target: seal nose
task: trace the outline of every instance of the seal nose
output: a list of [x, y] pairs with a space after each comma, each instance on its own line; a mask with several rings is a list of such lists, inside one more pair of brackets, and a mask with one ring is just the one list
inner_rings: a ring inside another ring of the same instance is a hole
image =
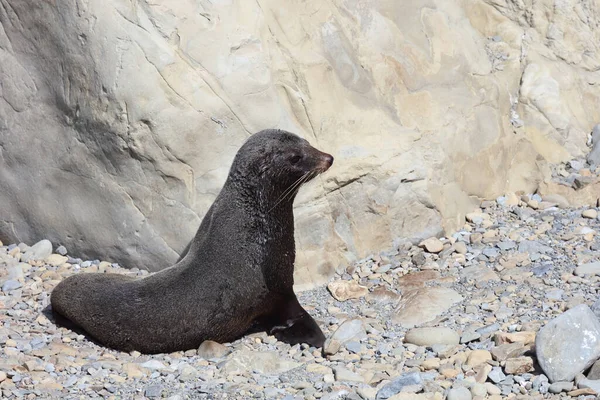
[[320, 162], [320, 166], [323, 172], [324, 172], [330, 168], [333, 163], [334, 159], [335, 158], [331, 155], [326, 153], [322, 153]]

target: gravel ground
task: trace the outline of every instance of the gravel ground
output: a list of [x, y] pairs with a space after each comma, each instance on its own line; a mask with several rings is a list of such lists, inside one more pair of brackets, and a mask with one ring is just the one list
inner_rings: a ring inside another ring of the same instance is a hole
[[[592, 345], [582, 346], [581, 329], [568, 331], [580, 323], [600, 324], [596, 319], [600, 268], [600, 222], [597, 209], [558, 208], [562, 199], [510, 194], [492, 202], [483, 202], [480, 209], [468, 215], [464, 228], [449, 238], [431, 238], [421, 243], [402, 243], [397, 247], [367, 257], [339, 270], [328, 286], [298, 294], [301, 302], [316, 319], [329, 339], [323, 349], [286, 345], [263, 333], [250, 335], [230, 344], [206, 343], [197, 350], [150, 356], [114, 351], [95, 344], [82, 335], [55, 325], [48, 307], [51, 290], [62, 279], [74, 273], [107, 272], [144, 276], [146, 271], [128, 270], [107, 262], [71, 258], [64, 247], [55, 248], [46, 240], [29, 247], [24, 244], [0, 245], [0, 344], [0, 389], [2, 398], [215, 399], [408, 399], [597, 398], [595, 388], [600, 390], [600, 362], [600, 330], [592, 326]], [[557, 344], [539, 334], [550, 320], [566, 332]], [[568, 355], [586, 350], [586, 365], [579, 366], [568, 360]], [[557, 354], [536, 355], [536, 345], [554, 349]]]

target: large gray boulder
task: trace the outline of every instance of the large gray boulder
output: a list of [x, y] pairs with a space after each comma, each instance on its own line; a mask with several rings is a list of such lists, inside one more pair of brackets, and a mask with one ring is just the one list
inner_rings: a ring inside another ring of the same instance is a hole
[[325, 282], [338, 265], [391, 245], [397, 237], [421, 239], [460, 227], [474, 203], [472, 196], [494, 198], [509, 191], [533, 192], [548, 175], [547, 164], [585, 155], [587, 134], [600, 119], [599, 17], [580, 3], [545, 0], [531, 5], [512, 0], [470, 3], [449, 1], [372, 3], [310, 0], [284, 4], [273, 0], [253, 2], [84, 0], [43, 1], [3, 0], [0, 9], [0, 241], [35, 243], [44, 238], [66, 246], [73, 256], [98, 258], [155, 271], [173, 263], [188, 243], [224, 181], [233, 156], [247, 136], [261, 129], [276, 127], [296, 132], [337, 158], [332, 170], [303, 190], [296, 204], [298, 249], [297, 282], [306, 285]]
[[584, 371], [600, 358], [600, 322], [587, 305], [583, 304], [575, 307], [555, 318], [542, 327], [536, 336], [535, 344], [537, 360], [550, 382], [567, 381], [572, 381], [576, 375]]

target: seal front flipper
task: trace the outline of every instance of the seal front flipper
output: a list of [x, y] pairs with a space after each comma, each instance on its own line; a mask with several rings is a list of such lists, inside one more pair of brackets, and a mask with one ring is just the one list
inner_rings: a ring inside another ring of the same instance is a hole
[[318, 348], [322, 348], [325, 341], [325, 336], [314, 319], [305, 311], [304, 314], [292, 322], [291, 326], [274, 332], [274, 336], [281, 341], [292, 345], [301, 343], [305, 343]]
[[325, 341], [325, 337], [322, 331], [314, 319], [302, 307], [294, 295], [294, 299], [288, 301], [273, 314], [268, 319], [270, 323], [267, 327], [267, 331], [270, 335], [274, 335], [280, 341], [293, 345], [301, 343], [305, 343], [318, 348], [322, 347]]

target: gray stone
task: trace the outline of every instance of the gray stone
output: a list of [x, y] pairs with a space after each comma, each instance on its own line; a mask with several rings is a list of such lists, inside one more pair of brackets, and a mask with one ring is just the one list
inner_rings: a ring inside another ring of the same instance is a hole
[[525, 240], [520, 242], [518, 247], [518, 251], [522, 253], [526, 252], [530, 254], [530, 255], [538, 253], [546, 254], [552, 251], [552, 248], [536, 241], [529, 240]]
[[323, 347], [325, 354], [334, 354], [338, 352], [341, 346], [350, 341], [359, 341], [367, 337], [367, 335], [364, 324], [360, 319], [351, 319], [343, 322], [334, 333], [331, 337], [327, 338]]
[[592, 262], [594, 263], [589, 263], [581, 265], [575, 268], [575, 274], [579, 276], [588, 275], [600, 275], [600, 262]]
[[360, 343], [355, 341], [350, 341], [352, 342], [348, 342], [344, 345], [347, 350], [355, 354], [360, 352], [362, 347]]
[[389, 398], [398, 393], [402, 392], [403, 388], [411, 386], [419, 386], [423, 384], [423, 381], [420, 374], [416, 372], [412, 372], [403, 374], [389, 383], [385, 385], [378, 391], [376, 396], [376, 400], [385, 400]]
[[149, 398], [154, 398], [161, 397], [163, 389], [163, 385], [150, 385], [148, 386], [147, 386], [144, 392], [145, 396]]
[[564, 290], [560, 289], [553, 289], [546, 292], [545, 297], [546, 299], [557, 301], [561, 299], [564, 293]]
[[183, 382], [186, 382], [191, 381], [197, 379], [197, 378], [199, 374], [197, 370], [192, 366], [188, 364], [184, 364], [180, 366], [179, 365], [178, 371], [179, 369], [179, 380]]
[[570, 160], [569, 163], [572, 169], [578, 171], [584, 168], [585, 164], [583, 161], [579, 160]]
[[572, 381], [576, 375], [592, 365], [600, 356], [600, 323], [594, 314], [587, 305], [582, 304], [571, 309], [547, 323], [537, 334], [535, 343], [537, 360], [550, 382], [565, 381]]
[[513, 241], [503, 241], [498, 243], [497, 242], [496, 246], [503, 251], [506, 251], [511, 249], [516, 248], [516, 243]]
[[29, 264], [23, 263], [19, 263], [19, 264], [11, 266], [7, 268], [8, 272], [8, 278], [12, 280], [21, 280], [24, 276], [24, 271], [23, 266], [28, 267], [30, 268]]
[[66, 248], [65, 247], [61, 245], [56, 249], [56, 253], [57, 253], [63, 256], [66, 256], [68, 252]]
[[26, 262], [33, 260], [44, 260], [52, 254], [52, 243], [48, 240], [45, 239], [38, 242], [29, 248], [21, 257], [21, 261]]
[[580, 389], [589, 388], [593, 390], [598, 394], [600, 394], [600, 380], [593, 380], [585, 378], [580, 380], [577, 384], [578, 388]]
[[496, 323], [489, 325], [477, 329], [476, 332], [482, 335], [485, 335], [499, 331], [501, 328], [500, 324]]
[[470, 390], [465, 387], [459, 387], [455, 388], [451, 388], [448, 392], [447, 396], [447, 400], [470, 400], [472, 399], [472, 395]]
[[488, 378], [493, 382], [497, 384], [504, 380], [506, 376], [500, 367], [493, 367], [489, 374], [488, 373]]
[[10, 291], [18, 289], [22, 287], [22, 285], [19, 281], [13, 280], [6, 280], [2, 286], [2, 290], [4, 293], [8, 293]]
[[474, 331], [476, 330], [469, 329], [464, 331], [460, 339], [460, 343], [463, 344], [471, 342], [480, 339], [482, 335], [478, 332]]
[[587, 376], [588, 379], [593, 380], [600, 380], [600, 360], [598, 361], [596, 361], [592, 366]]
[[554, 382], [556, 383], [552, 383], [547, 390], [551, 393], [556, 394], [563, 392], [567, 392], [573, 389], [573, 383], [571, 382]]
[[593, 147], [587, 156], [587, 160], [590, 165], [596, 166], [600, 166], [600, 140], [596, 141], [594, 141]]

